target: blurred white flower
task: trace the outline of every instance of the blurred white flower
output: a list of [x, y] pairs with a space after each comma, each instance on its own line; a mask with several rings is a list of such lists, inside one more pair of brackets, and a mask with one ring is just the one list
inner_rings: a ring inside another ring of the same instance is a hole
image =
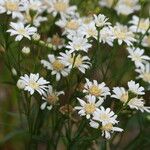
[[142, 44], [142, 46], [146, 47], [150, 47], [150, 35], [146, 36], [144, 36], [144, 37], [141, 44]]
[[140, 68], [139, 67], [143, 69], [144, 67], [144, 63], [149, 60], [150, 60], [150, 57], [146, 55], [144, 55], [144, 50], [139, 48], [137, 48], [131, 47], [133, 48], [129, 47], [127, 49], [129, 53], [128, 58], [130, 58], [135, 64], [136, 68]]
[[30, 35], [31, 37], [36, 31], [37, 33], [37, 28], [33, 27], [30, 27], [30, 25], [28, 25], [25, 27], [23, 23], [20, 22], [16, 23], [11, 22], [10, 25], [12, 29], [7, 30], [8, 33], [9, 31], [11, 36], [17, 35], [16, 36], [15, 40], [18, 41], [19, 41], [24, 37], [29, 39], [30, 40], [31, 39]]
[[60, 17], [64, 17], [73, 16], [74, 15], [77, 8], [76, 6], [69, 6], [69, 0], [52, 0], [48, 1], [48, 0], [46, 1], [48, 8], [47, 6], [47, 10], [50, 14], [51, 12], [53, 16], [56, 16], [58, 13], [62, 16]]
[[139, 73], [138, 79], [139, 78], [140, 78], [144, 81], [150, 83], [150, 64], [148, 61], [144, 66], [144, 68], [138, 68], [135, 70], [138, 74]]
[[[28, 91], [32, 96], [36, 90], [40, 95], [42, 95], [46, 92], [44, 91], [47, 91], [47, 87], [49, 87], [46, 85], [50, 83], [47, 81], [42, 77], [40, 77], [38, 73], [36, 74], [31, 73], [29, 76], [26, 74], [23, 76], [21, 76], [17, 84], [18, 85], [20, 85], [18, 84], [22, 85], [20, 86], [18, 87], [21, 87], [23, 85], [24, 85], [24, 87], [23, 89], [26, 91]], [[21, 84], [20, 83], [21, 83], [21, 80], [23, 84]]]
[[113, 6], [114, 0], [100, 0], [99, 2], [100, 6], [111, 8]]
[[24, 89], [26, 85], [25, 86], [25, 82], [21, 79], [20, 78], [17, 82], [17, 87], [20, 89]]
[[59, 58], [55, 58], [55, 56], [50, 54], [48, 56], [48, 61], [44, 60], [41, 60], [41, 64], [43, 64], [43, 66], [49, 70], [53, 71], [51, 73], [52, 75], [56, 75], [56, 79], [58, 82], [61, 78], [61, 75], [65, 77], [68, 76], [69, 72], [70, 74], [70, 69], [66, 67], [66, 66]]
[[111, 31], [110, 27], [105, 27], [101, 29], [100, 32], [100, 36], [99, 40], [100, 44], [101, 42], [105, 44], [106, 42], [109, 46], [113, 46], [114, 36], [112, 30]]
[[23, 47], [22, 52], [24, 54], [29, 54], [30, 52], [30, 48], [28, 47]]
[[136, 41], [134, 37], [134, 34], [130, 31], [129, 30], [127, 26], [122, 25], [118, 23], [116, 23], [116, 24], [112, 29], [112, 33], [113, 31], [114, 38], [118, 40], [118, 44], [120, 45], [124, 42], [129, 46], [134, 44], [132, 43]]
[[59, 100], [59, 95], [64, 94], [64, 92], [62, 91], [56, 92], [58, 91], [53, 90], [52, 86], [50, 85], [49, 84], [47, 92], [43, 94], [43, 97], [42, 98], [45, 102], [42, 103], [40, 108], [42, 109], [40, 110], [44, 110], [46, 108], [49, 110], [51, 110], [54, 104], [55, 105]]
[[21, 0], [0, 0], [0, 14], [5, 13], [5, 11], [8, 15], [12, 14], [12, 18], [14, 19], [15, 18], [22, 18], [23, 17], [21, 13], [21, 11], [24, 11], [25, 10], [24, 5], [23, 5]]
[[17, 72], [15, 68], [12, 68], [11, 71], [14, 76], [18, 75], [17, 74]]
[[[136, 32], [144, 34], [148, 29], [150, 26], [150, 22], [149, 18], [144, 19], [146, 18], [140, 18], [140, 20], [138, 16], [133, 16], [131, 21], [129, 23], [131, 24], [130, 29], [132, 32]], [[150, 33], [150, 29], [148, 32]]]
[[81, 106], [76, 106], [75, 109], [80, 111], [77, 113], [81, 116], [86, 116], [87, 119], [90, 119], [92, 114], [96, 111], [99, 110], [99, 106], [101, 105], [101, 101], [100, 100], [96, 101], [96, 98], [93, 96], [88, 95], [87, 97], [86, 95], [86, 101], [79, 98], [77, 98]]
[[138, 5], [139, 1], [140, 0], [119, 0], [116, 5], [115, 7], [115, 11], [116, 10], [118, 14], [128, 15], [135, 12], [136, 11], [140, 10], [141, 7], [139, 3]]
[[80, 55], [74, 56], [76, 55], [69, 52], [71, 51], [65, 51], [65, 53], [60, 53], [61, 56], [59, 57], [62, 62], [71, 69], [73, 66], [73, 68], [77, 68], [83, 73], [85, 73], [85, 70], [91, 67], [89, 66], [91, 65], [89, 61], [91, 59], [87, 56], [83, 56], [79, 54]]

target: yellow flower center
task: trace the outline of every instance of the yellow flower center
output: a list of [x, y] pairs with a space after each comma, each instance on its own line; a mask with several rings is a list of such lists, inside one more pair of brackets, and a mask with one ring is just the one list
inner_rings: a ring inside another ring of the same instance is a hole
[[87, 114], [92, 114], [96, 109], [96, 108], [95, 104], [86, 104], [85, 106], [85, 110]]
[[38, 83], [34, 81], [30, 81], [29, 84], [29, 86], [33, 89], [38, 89], [39, 88], [39, 84]]
[[55, 10], [59, 12], [65, 12], [68, 7], [69, 7], [67, 3], [59, 1], [60, 2], [56, 2], [54, 5]]
[[101, 127], [101, 130], [107, 131], [111, 131], [113, 127], [114, 126], [110, 123], [107, 124]]
[[133, 4], [131, 0], [125, 0], [125, 5], [130, 6], [128, 7], [133, 7]]
[[52, 65], [53, 65], [54, 70], [60, 71], [60, 70], [64, 69], [65, 65], [64, 67], [64, 63], [63, 65], [59, 60], [55, 60]]
[[102, 114], [99, 116], [101, 120], [105, 121], [109, 119], [110, 118], [107, 114], [103, 113], [105, 114]]
[[148, 29], [150, 24], [146, 22], [146, 21], [141, 19], [139, 25], [139, 27], [138, 28], [143, 30], [147, 30]]
[[147, 82], [149, 82], [150, 80], [150, 73], [144, 73], [143, 76], [143, 80]]
[[53, 94], [54, 95], [49, 95], [47, 98], [47, 102], [50, 104], [54, 105], [59, 99], [58, 96], [57, 96]]
[[92, 29], [88, 29], [87, 32], [89, 35], [90, 36], [94, 36], [92, 37], [96, 36], [96, 32]]
[[18, 30], [17, 30], [19, 34], [24, 35], [28, 34], [27, 33], [27, 31], [23, 28]]
[[135, 55], [132, 57], [133, 61], [141, 61], [141, 57], [139, 55]]
[[5, 4], [6, 9], [10, 11], [17, 11], [19, 8], [17, 3], [16, 2], [6, 1]]
[[101, 88], [100, 90], [99, 87], [94, 85], [89, 89], [89, 93], [92, 95], [96, 96], [100, 96], [102, 91], [101, 92]]
[[128, 101], [128, 92], [127, 92], [121, 96], [120, 100], [125, 103]]
[[68, 23], [67, 21], [66, 28], [73, 30], [77, 30], [79, 26], [79, 24], [74, 20], [70, 20]]
[[115, 31], [115, 36], [119, 39], [125, 40], [126, 38], [126, 33], [124, 32], [119, 31]]

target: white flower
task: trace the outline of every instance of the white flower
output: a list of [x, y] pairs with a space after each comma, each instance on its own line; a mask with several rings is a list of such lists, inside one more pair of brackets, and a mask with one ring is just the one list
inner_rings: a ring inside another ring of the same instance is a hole
[[23, 89], [26, 91], [30, 92], [31, 95], [33, 95], [36, 90], [40, 95], [43, 95], [44, 93], [47, 89], [47, 84], [49, 84], [48, 80], [47, 82], [43, 77], [40, 77], [38, 73], [36, 74], [32, 74], [32, 72], [29, 76], [26, 74], [23, 76], [21, 76], [17, 84], [17, 85], [21, 83], [21, 80], [23, 84], [21, 84], [25, 86], [24, 87]]
[[150, 35], [146, 36], [144, 36], [144, 37], [141, 44], [142, 44], [142, 46], [146, 47], [150, 47]]
[[140, 10], [141, 6], [138, 4], [139, 0], [119, 0], [115, 8], [115, 10], [116, 10], [118, 14], [128, 15], [134, 12], [135, 11], [136, 11]]
[[144, 62], [147, 62], [145, 61], [150, 60], [150, 57], [145, 55], [142, 54], [144, 54], [144, 50], [139, 48], [133, 48], [135, 47], [131, 48], [130, 47], [128, 48], [127, 49], [129, 53], [129, 54], [128, 58], [132, 58], [130, 59], [136, 64], [134, 65], [138, 68], [141, 67], [139, 68], [144, 68]]
[[129, 91], [130, 91], [135, 94], [138, 95], [144, 95], [145, 94], [144, 89], [143, 87], [138, 84], [140, 83], [135, 83], [135, 81], [132, 81], [132, 80], [128, 82]]
[[20, 89], [24, 89], [25, 87], [25, 82], [23, 80], [19, 79], [17, 82], [17, 87]]
[[41, 60], [41, 64], [43, 64], [43, 66], [49, 70], [53, 71], [51, 73], [52, 75], [56, 75], [56, 80], [59, 81], [61, 77], [61, 75], [65, 77], [66, 76], [70, 73], [70, 69], [68, 68], [66, 68], [65, 64], [59, 59], [54, 57], [56, 56], [52, 55], [49, 54], [48, 57], [49, 61], [43, 60]]
[[91, 59], [87, 56], [83, 56], [80, 54], [76, 56], [74, 55], [76, 54], [71, 54], [70, 51], [66, 51], [65, 53], [60, 53], [61, 57], [59, 57], [62, 62], [71, 69], [73, 68], [71, 67], [76, 68], [77, 68], [83, 73], [85, 73], [85, 70], [89, 68], [91, 64], [90, 64], [89, 60]]
[[42, 98], [45, 102], [41, 104], [41, 110], [44, 110], [46, 108], [49, 110], [51, 110], [54, 104], [55, 105], [59, 100], [59, 95], [64, 94], [64, 92], [62, 91], [56, 92], [58, 91], [53, 90], [52, 86], [50, 84], [48, 87], [47, 93], [44, 93]]
[[118, 127], [114, 127], [112, 123], [110, 123], [103, 125], [100, 127], [100, 124], [92, 120], [90, 122], [90, 126], [97, 129], [100, 128], [101, 131], [102, 129], [102, 137], [103, 135], [106, 139], [110, 139], [111, 138], [111, 134], [109, 134], [114, 132], [114, 131], [118, 132], [122, 132], [124, 130]]
[[94, 82], [88, 81], [90, 80], [86, 78], [86, 83], [85, 83], [83, 92], [90, 95], [94, 96], [100, 99], [105, 98], [106, 98], [107, 95], [110, 95], [110, 92], [108, 91], [110, 91], [108, 87], [106, 87], [106, 85], [103, 81], [101, 84], [97, 84], [99, 83], [95, 80], [92, 81]]
[[88, 50], [92, 45], [88, 43], [88, 40], [86, 38], [82, 37], [73, 37], [66, 47], [67, 48], [71, 51], [69, 52], [80, 51], [88, 52]]
[[76, 106], [75, 109], [80, 111], [77, 113], [81, 116], [86, 116], [87, 119], [89, 119], [94, 112], [100, 109], [98, 108], [102, 103], [101, 99], [100, 101], [99, 99], [96, 103], [96, 98], [93, 96], [87, 95], [89, 96], [86, 96], [87, 101], [85, 101], [79, 98], [77, 98], [81, 106]]
[[23, 17], [21, 13], [21, 11], [24, 11], [25, 10], [24, 6], [23, 6], [21, 1], [19, 0], [0, 0], [0, 14], [5, 13], [5, 11], [8, 15], [12, 14], [12, 17], [13, 19], [17, 17], [18, 18], [22, 18]]
[[96, 39], [97, 39], [98, 32], [97, 31], [96, 26], [95, 28], [95, 23], [93, 22], [88, 23], [90, 24], [84, 24], [79, 28], [79, 32], [83, 32], [81, 34], [85, 35], [87, 39], [88, 38], [92, 37]]
[[113, 44], [114, 38], [112, 30], [111, 31], [110, 27], [105, 27], [101, 29], [100, 32], [100, 37], [99, 42], [101, 42], [105, 44], [106, 42], [109, 46], [113, 46]]
[[76, 6], [69, 6], [69, 0], [49, 0], [51, 1], [47, 1], [47, 6], [48, 6], [47, 10], [50, 14], [51, 12], [53, 16], [55, 16], [59, 13], [61, 16], [62, 17], [72, 16], [74, 15], [77, 8]]
[[114, 0], [100, 0], [99, 2], [100, 6], [111, 8], [113, 6]]
[[19, 41], [24, 37], [28, 38], [30, 41], [31, 37], [29, 36], [32, 36], [36, 31], [37, 33], [37, 29], [34, 27], [30, 27], [30, 25], [28, 25], [25, 27], [23, 23], [20, 22], [16, 23], [11, 22], [10, 25], [10, 26], [13, 28], [6, 31], [12, 33], [10, 35], [12, 36], [17, 35], [15, 39], [17, 41]]
[[124, 103], [126, 103], [128, 100], [129, 96], [128, 95], [128, 91], [126, 91], [124, 87], [115, 87], [113, 88], [113, 92], [114, 94], [110, 96], [117, 99], [118, 99]]
[[136, 98], [132, 98], [128, 103], [128, 106], [132, 109], [136, 109], [141, 111], [142, 112], [146, 111], [146, 112], [150, 113], [150, 107], [148, 107], [144, 106], [144, 102], [143, 98], [139, 98], [135, 97]]
[[81, 23], [81, 19], [75, 18], [69, 18], [61, 17], [61, 19], [57, 21], [56, 22], [55, 24], [60, 27], [64, 29], [65, 29], [63, 33], [64, 34], [65, 34], [72, 31], [77, 31], [77, 30], [80, 26], [82, 22]]
[[115, 39], [117, 39], [118, 40], [118, 44], [121, 45], [124, 41], [128, 46], [133, 45], [132, 43], [136, 41], [133, 37], [134, 37], [133, 33], [130, 31], [129, 30], [127, 26], [122, 25], [118, 23], [112, 28], [112, 31]]
[[22, 52], [22, 53], [27, 54], [31, 53], [30, 52], [30, 48], [28, 47], [23, 47]]
[[[150, 22], [149, 18], [145, 19], [144, 18], [140, 18], [140, 19], [139, 21], [139, 17], [135, 16], [133, 16], [131, 21], [129, 23], [131, 24], [130, 29], [132, 32], [136, 32], [144, 34], [148, 29], [150, 26]], [[150, 34], [150, 29], [149, 32]]]
[[139, 78], [140, 78], [144, 81], [150, 83], [150, 63], [147, 62], [144, 66], [143, 70], [142, 68], [139, 68], [135, 70], [135, 71], [139, 73], [138, 79]]
[[117, 119], [116, 121], [117, 115], [114, 115], [116, 114], [112, 111], [111, 110], [110, 108], [105, 109], [102, 105], [100, 108], [101, 109], [96, 110], [93, 114], [93, 119], [92, 117], [93, 120], [101, 122], [104, 126], [105, 125], [109, 123], [114, 124], [118, 123]]
[[97, 15], [99, 16], [95, 15], [94, 16], [94, 21], [97, 27], [99, 27], [110, 26], [111, 24], [112, 23], [108, 22], [107, 23], [108, 19], [105, 15], [101, 14]]

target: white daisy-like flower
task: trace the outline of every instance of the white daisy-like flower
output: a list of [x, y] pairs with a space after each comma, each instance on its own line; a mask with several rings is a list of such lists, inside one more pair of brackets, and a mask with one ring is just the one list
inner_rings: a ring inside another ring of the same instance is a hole
[[88, 43], [88, 42], [87, 38], [81, 37], [73, 37], [66, 47], [67, 48], [71, 51], [69, 52], [80, 51], [88, 52], [89, 48], [91, 48], [92, 45]]
[[116, 24], [112, 29], [112, 33], [113, 31], [114, 38], [118, 40], [118, 44], [121, 45], [124, 41], [128, 46], [133, 45], [132, 43], [136, 41], [132, 32], [130, 31], [129, 30], [127, 26], [122, 25], [118, 23], [116, 23]]
[[24, 2], [24, 6], [26, 9], [24, 10], [32, 10], [37, 12], [41, 14], [46, 8], [43, 4], [41, 0], [23, 0]]
[[115, 7], [115, 11], [116, 10], [118, 14], [128, 15], [134, 13], [136, 11], [140, 10], [141, 7], [139, 3], [139, 0], [119, 0]]
[[111, 110], [110, 108], [106, 108], [106, 109], [102, 106], [101, 105], [100, 109], [96, 110], [93, 114], [93, 119], [92, 117], [93, 120], [101, 122], [104, 126], [105, 125], [109, 123], [114, 124], [118, 123], [117, 119], [116, 121], [117, 115], [114, 115], [116, 114], [112, 111]]
[[59, 100], [59, 95], [61, 95], [65, 93], [62, 91], [56, 92], [58, 91], [53, 90], [52, 86], [50, 85], [49, 84], [47, 92], [43, 94], [43, 95], [42, 99], [46, 102], [43, 102], [41, 105], [41, 110], [44, 110], [46, 108], [49, 110], [51, 110], [54, 104], [55, 106]]
[[106, 85], [103, 81], [100, 85], [96, 80], [90, 81], [88, 81], [90, 80], [86, 78], [86, 83], [85, 83], [83, 92], [90, 95], [97, 97], [98, 99], [105, 98], [106, 98], [107, 95], [110, 95], [110, 92], [108, 91], [110, 91], [108, 87], [106, 87]]
[[102, 132], [102, 137], [103, 135], [106, 139], [110, 139], [111, 137], [111, 133], [115, 132], [113, 131], [117, 132], [121, 132], [124, 130], [118, 127], [116, 127], [111, 123], [106, 124], [101, 126], [99, 123], [92, 120], [90, 121], [90, 125], [92, 128], [99, 129], [99, 127]]
[[106, 21], [108, 21], [108, 18], [104, 15], [103, 14], [99, 14], [98, 16], [94, 14], [94, 21], [97, 27], [111, 26], [109, 25], [111, 25], [111, 23]]
[[150, 57], [146, 55], [144, 55], [144, 50], [139, 48], [137, 48], [131, 47], [133, 48], [129, 47], [127, 49], [129, 53], [128, 58], [132, 58], [131, 59], [135, 64], [136, 68], [140, 68], [138, 67], [143, 68], [144, 68], [144, 63], [149, 60], [150, 60]]
[[51, 73], [52, 75], [56, 75], [56, 79], [58, 82], [61, 78], [61, 75], [65, 77], [68, 76], [69, 72], [70, 74], [70, 70], [68, 67], [67, 69], [65, 65], [59, 58], [55, 58], [55, 56], [50, 54], [48, 56], [48, 61], [44, 60], [41, 60], [41, 64], [43, 64], [43, 66], [49, 70], [53, 71]]
[[12, 14], [12, 18], [17, 18], [15, 17], [19, 18], [22, 18], [21, 10], [22, 11], [26, 10], [25, 9], [23, 3], [22, 5], [22, 1], [18, 0], [0, 0], [0, 14], [5, 13], [5, 11], [8, 15]]
[[132, 80], [128, 82], [128, 86], [129, 90], [130, 91], [135, 94], [138, 95], [144, 95], [145, 93], [144, 91], [144, 87], [140, 86], [139, 83], [134, 83], [136, 82]]
[[100, 100], [96, 101], [96, 97], [88, 95], [89, 96], [86, 96], [87, 101], [85, 101], [79, 98], [77, 98], [81, 106], [76, 106], [75, 109], [80, 111], [77, 113], [81, 116], [86, 116], [87, 119], [90, 119], [92, 114], [98, 110], [99, 110], [99, 106], [101, 105], [103, 101]]
[[142, 98], [134, 97], [136, 98], [132, 98], [128, 103], [128, 106], [132, 109], [136, 109], [141, 111], [142, 112], [146, 111], [146, 112], [150, 113], [150, 107], [144, 106], [145, 102], [144, 104], [144, 99]]
[[136, 72], [139, 73], [138, 79], [139, 78], [140, 78], [144, 81], [150, 83], [150, 64], [148, 61], [144, 66], [143, 70], [142, 68], [140, 68], [136, 69]]
[[46, 1], [48, 5], [47, 10], [50, 14], [51, 12], [53, 16], [57, 16], [55, 15], [60, 14], [62, 18], [63, 17], [72, 16], [74, 15], [77, 8], [76, 6], [69, 6], [69, 0], [52, 0], [48, 1], [48, 0]]
[[17, 35], [16, 36], [15, 40], [18, 41], [19, 41], [24, 37], [29, 39], [30, 41], [31, 37], [29, 37], [33, 35], [37, 32], [37, 28], [33, 27], [30, 27], [30, 25], [28, 25], [25, 27], [23, 23], [20, 22], [16, 23], [11, 22], [10, 25], [12, 29], [7, 30], [8, 33], [9, 31], [11, 36]]
[[113, 88], [113, 92], [114, 94], [110, 96], [117, 99], [119, 99], [121, 102], [126, 103], [127, 102], [129, 97], [128, 92], [129, 91], [126, 91], [124, 87], [115, 87]]
[[61, 19], [57, 21], [56, 22], [55, 24], [60, 27], [64, 29], [63, 35], [64, 34], [65, 34], [72, 31], [77, 31], [79, 28], [82, 22], [82, 20], [74, 17], [74, 18], [69, 17], [71, 18], [69, 18], [61, 17]]
[[114, 0], [100, 0], [99, 2], [100, 6], [105, 7], [111, 8], [113, 6]]
[[42, 95], [46, 92], [44, 91], [47, 91], [47, 87], [49, 87], [46, 85], [50, 83], [47, 81], [42, 77], [40, 77], [38, 73], [36, 74], [31, 73], [29, 76], [26, 74], [23, 76], [22, 75], [18, 81], [21, 82], [21, 80], [23, 84], [21, 85], [25, 84], [24, 85], [23, 89], [26, 91], [28, 91], [32, 96], [36, 90], [40, 95]]
[[141, 44], [142, 44], [142, 46], [146, 47], [150, 47], [150, 35], [146, 36], [144, 36], [144, 37]]
[[83, 73], [85, 73], [85, 70], [89, 68], [90, 68], [91, 63], [89, 62], [90, 58], [87, 56], [83, 56], [80, 54], [76, 56], [74, 55], [76, 54], [72, 53], [74, 54], [70, 53], [70, 51], [66, 51], [65, 53], [60, 53], [61, 56], [59, 57], [62, 62], [71, 69], [73, 68], [71, 67], [76, 68], [77, 68]]
[[31, 16], [30, 10], [28, 8], [23, 15], [23, 18], [19, 20], [25, 24], [27, 23], [28, 24], [32, 24], [37, 27], [39, 27], [42, 22], [47, 21], [47, 18], [42, 16], [37, 12], [34, 16]]
[[87, 37], [85, 38], [89, 38], [92, 37], [96, 39], [97, 39], [98, 32], [95, 26], [95, 24], [93, 21], [88, 24], [84, 24], [79, 28], [79, 32], [83, 32], [81, 33]]
[[[148, 29], [150, 26], [150, 22], [149, 18], [144, 19], [146, 18], [140, 18], [140, 19], [139, 21], [139, 17], [135, 16], [133, 16], [131, 21], [129, 23], [131, 24], [130, 29], [132, 32], [136, 32], [144, 34]], [[150, 33], [150, 29], [148, 32]]]
[[113, 34], [112, 29], [111, 31], [110, 27], [103, 27], [100, 31], [100, 36], [98, 37], [100, 37], [99, 41], [101, 44], [101, 42], [105, 44], [106, 42], [109, 46], [113, 46], [114, 37]]

